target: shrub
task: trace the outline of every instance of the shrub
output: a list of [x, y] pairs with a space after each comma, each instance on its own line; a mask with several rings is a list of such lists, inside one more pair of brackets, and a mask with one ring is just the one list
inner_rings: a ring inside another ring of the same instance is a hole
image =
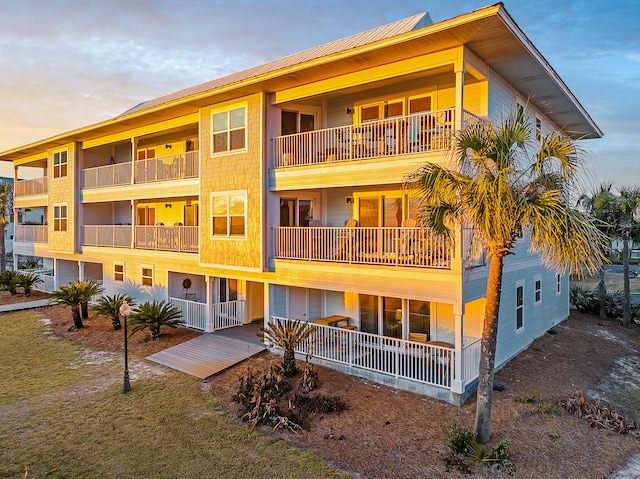
[[135, 326], [128, 335], [132, 335], [139, 331], [149, 328], [151, 340], [157, 340], [160, 335], [160, 327], [166, 326], [175, 328], [184, 324], [181, 311], [170, 303], [163, 301], [158, 302], [154, 300], [153, 302], [146, 302], [135, 308], [129, 319], [129, 323]]
[[448, 426], [443, 426], [443, 431], [447, 437], [447, 443], [452, 452], [456, 454], [466, 454], [470, 445], [475, 442], [474, 434], [470, 426], [460, 422], [454, 418]]

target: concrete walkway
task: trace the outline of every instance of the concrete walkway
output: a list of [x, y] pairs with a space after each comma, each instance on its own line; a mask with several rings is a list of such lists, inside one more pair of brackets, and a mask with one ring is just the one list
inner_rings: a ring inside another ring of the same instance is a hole
[[49, 299], [42, 299], [40, 300], [28, 301], [19, 303], [0, 305], [0, 313], [11, 312], [26, 310], [34, 309], [48, 306], [51, 304]]

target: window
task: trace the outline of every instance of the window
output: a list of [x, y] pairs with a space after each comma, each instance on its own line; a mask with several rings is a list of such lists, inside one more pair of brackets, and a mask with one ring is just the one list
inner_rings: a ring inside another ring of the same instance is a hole
[[141, 275], [142, 285], [145, 286], [153, 286], [153, 268], [148, 266], [142, 266], [141, 269]]
[[67, 231], [67, 205], [54, 205], [54, 231], [61, 232]]
[[538, 276], [535, 278], [534, 285], [534, 303], [536, 304], [540, 304], [541, 302], [541, 278], [542, 277]]
[[220, 278], [219, 281], [218, 302], [222, 302], [235, 301], [238, 299], [238, 279]]
[[542, 140], [542, 127], [540, 118], [535, 117], [535, 135], [536, 141], [541, 142]]
[[524, 284], [520, 284], [516, 286], [516, 330], [519, 330], [523, 328], [524, 312]]
[[242, 150], [246, 148], [246, 108], [245, 106], [229, 110], [217, 112], [212, 115], [212, 154], [228, 152], [238, 150]]
[[246, 235], [246, 193], [234, 192], [230, 193], [211, 194], [212, 225], [211, 229], [213, 237], [241, 237]]
[[65, 149], [65, 151], [58, 152], [54, 154], [53, 161], [54, 169], [53, 174], [54, 178], [65, 177], [67, 176], [68, 157], [68, 153]]
[[123, 282], [124, 280], [124, 271], [125, 273], [124, 267], [124, 263], [114, 263], [114, 281], [119, 282]]
[[280, 226], [290, 227], [299, 226], [310, 227], [310, 222], [313, 218], [314, 213], [313, 208], [313, 200], [290, 198], [280, 198]]
[[560, 274], [556, 274], [556, 291], [557, 295], [560, 295], [561, 293], [561, 276]]

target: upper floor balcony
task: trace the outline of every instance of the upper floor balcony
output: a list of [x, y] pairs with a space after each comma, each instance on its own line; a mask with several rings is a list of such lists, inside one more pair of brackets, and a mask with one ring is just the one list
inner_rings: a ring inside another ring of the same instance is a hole
[[161, 251], [195, 253], [199, 252], [199, 227], [178, 225], [171, 226], [157, 225], [152, 226], [138, 225], [83, 225], [83, 245], [88, 246], [110, 247], [115, 248], [131, 248]]
[[22, 180], [18, 180], [15, 184], [14, 192], [16, 196], [23, 196], [46, 195], [48, 192], [48, 177], [41, 177], [37, 178]]
[[15, 225], [14, 236], [14, 241], [20, 242], [37, 243], [48, 243], [48, 225]]
[[[329, 164], [420, 154], [427, 152], [442, 152], [448, 150], [451, 146], [456, 123], [455, 109], [446, 109], [355, 124], [282, 136], [275, 138], [274, 165], [277, 169], [308, 165]], [[464, 112], [465, 124], [476, 116], [468, 112]]]
[[193, 178], [199, 177], [199, 150], [187, 152], [135, 161], [135, 163], [127, 162], [89, 168], [82, 170], [82, 186], [86, 189], [100, 188], [131, 184], [133, 179], [133, 183], [146, 183]]

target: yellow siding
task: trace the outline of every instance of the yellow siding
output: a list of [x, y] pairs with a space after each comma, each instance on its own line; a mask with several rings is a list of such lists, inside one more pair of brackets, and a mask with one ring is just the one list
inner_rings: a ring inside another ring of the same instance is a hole
[[[201, 138], [200, 142], [201, 162], [201, 185], [200, 202], [201, 206], [200, 251], [200, 261], [205, 264], [222, 265], [244, 268], [262, 268], [263, 229], [262, 224], [262, 177], [263, 173], [261, 137], [263, 95], [253, 95], [248, 97], [203, 108], [201, 118]], [[216, 192], [235, 191], [242, 190], [247, 192], [247, 204], [246, 239], [211, 239], [211, 215], [210, 194]], [[245, 103], [247, 107], [247, 149], [242, 152], [211, 156], [211, 112], [215, 110]]]
[[[71, 143], [52, 150], [48, 151], [48, 161], [47, 174], [49, 183], [48, 206], [47, 217], [48, 215], [48, 241], [49, 251], [67, 253], [75, 253], [74, 235], [75, 225], [75, 172], [77, 160], [77, 147], [75, 143]], [[67, 208], [67, 232], [54, 232], [54, 205], [66, 204]], [[54, 178], [54, 154], [65, 150], [67, 151], [67, 177]]]

